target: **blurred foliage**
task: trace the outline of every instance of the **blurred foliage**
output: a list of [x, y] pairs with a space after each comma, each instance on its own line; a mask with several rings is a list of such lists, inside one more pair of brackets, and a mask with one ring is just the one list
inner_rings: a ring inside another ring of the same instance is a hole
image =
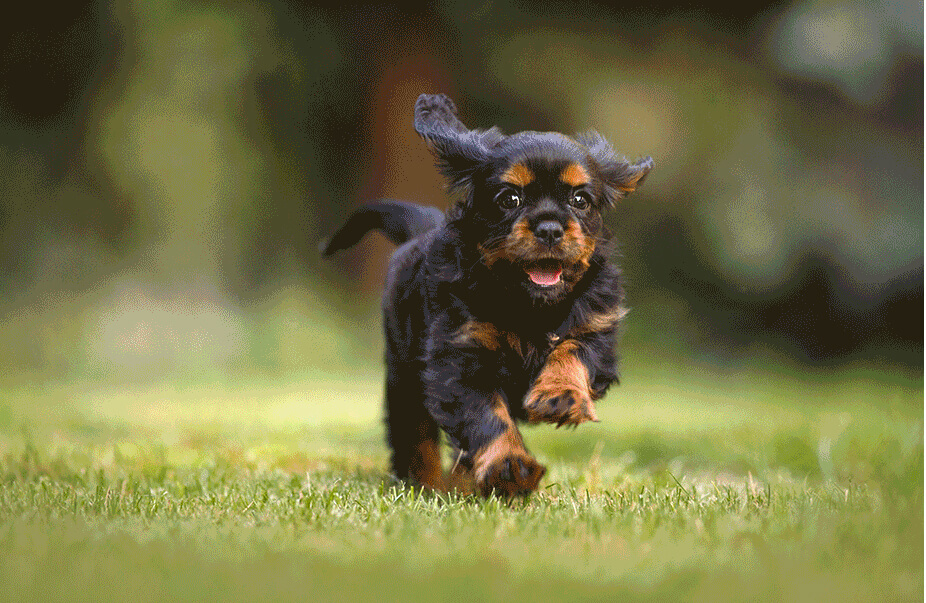
[[709, 1], [698, 11], [668, 2], [622, 4], [444, 2], [415, 8], [350, 2], [333, 7], [292, 0], [234, 3], [82, 0], [54, 13], [34, 4], [0, 26], [0, 339], [4, 373], [66, 378], [143, 379], [153, 376], [289, 372], [369, 361], [378, 349], [375, 306], [388, 246], [374, 237], [329, 266], [316, 258], [316, 243], [358, 204], [375, 196], [396, 196], [445, 207], [448, 200], [410, 124], [412, 102], [423, 91], [444, 91], [456, 98], [470, 126], [573, 131], [597, 128], [628, 156], [653, 155], [657, 166], [643, 189], [610, 217], [621, 244], [634, 311], [630, 346], [678, 340], [688, 356], [708, 354], [719, 361], [769, 348], [807, 363], [863, 358], [922, 367], [923, 131], [922, 5], [908, 0], [886, 3], [797, 1], [728, 9]]

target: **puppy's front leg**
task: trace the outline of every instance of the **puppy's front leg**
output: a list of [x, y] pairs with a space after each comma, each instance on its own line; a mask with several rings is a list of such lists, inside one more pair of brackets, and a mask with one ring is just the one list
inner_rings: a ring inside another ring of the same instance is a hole
[[[472, 400], [462, 409], [463, 421], [456, 415], [448, 420], [445, 429], [462, 451], [455, 470], [466, 469], [471, 471], [477, 487], [482, 494], [487, 496], [493, 492], [507, 496], [528, 494], [534, 491], [547, 470], [527, 450], [501, 395], [495, 394], [488, 400], [483, 399], [483, 404], [473, 404], [476, 400]], [[440, 406], [446, 408], [446, 404]]]
[[495, 394], [490, 405], [491, 413], [478, 427], [477, 445], [473, 447], [473, 471], [476, 482], [483, 494], [487, 495], [493, 491], [509, 496], [529, 493], [535, 490], [546, 469], [529, 454], [524, 445], [523, 440], [510, 415], [502, 396]]
[[469, 337], [464, 341], [458, 337], [447, 339], [451, 344], [432, 349], [424, 374], [427, 394], [425, 404], [429, 412], [450, 438], [452, 444], [462, 452], [461, 458], [464, 466], [471, 469], [478, 488], [484, 496], [494, 491], [507, 496], [530, 493], [535, 490], [546, 469], [528, 452], [511, 416], [505, 399], [498, 386], [500, 358], [498, 349], [486, 344], [486, 338]]
[[593, 383], [594, 377], [589, 368], [589, 364], [594, 365], [594, 358], [587, 358], [588, 350], [575, 339], [568, 339], [558, 344], [551, 352], [525, 399], [524, 406], [530, 423], [543, 422], [576, 426], [585, 421], [599, 422], [594, 401], [604, 391], [596, 392]]

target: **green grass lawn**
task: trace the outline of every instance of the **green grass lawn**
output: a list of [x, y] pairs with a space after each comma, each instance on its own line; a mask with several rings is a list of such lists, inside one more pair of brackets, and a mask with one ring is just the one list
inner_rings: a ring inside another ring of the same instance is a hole
[[5, 387], [0, 393], [0, 601], [237, 600], [555, 600], [844, 601], [923, 600], [923, 392], [921, 375], [901, 376], [863, 367], [813, 371], [632, 361], [623, 381], [599, 406], [602, 422], [570, 431], [544, 426], [525, 430], [528, 445], [550, 469], [536, 496], [511, 502], [421, 492], [393, 482], [386, 473], [378, 375], [315, 374], [286, 380], [107, 387], [94, 383]]

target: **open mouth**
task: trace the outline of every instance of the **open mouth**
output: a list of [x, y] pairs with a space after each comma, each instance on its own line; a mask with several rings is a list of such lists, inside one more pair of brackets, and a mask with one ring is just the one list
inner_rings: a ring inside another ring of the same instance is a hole
[[547, 287], [554, 286], [560, 282], [562, 273], [562, 266], [560, 262], [555, 260], [542, 260], [533, 263], [525, 267], [525, 271], [532, 282], [537, 285]]

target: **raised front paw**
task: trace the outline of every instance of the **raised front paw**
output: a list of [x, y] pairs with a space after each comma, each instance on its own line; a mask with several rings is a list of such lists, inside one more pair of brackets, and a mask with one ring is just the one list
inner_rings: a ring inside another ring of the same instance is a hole
[[540, 480], [546, 472], [546, 468], [525, 452], [513, 450], [493, 458], [482, 459], [476, 468], [475, 475], [477, 485], [483, 496], [488, 496], [493, 492], [506, 496], [525, 495], [535, 491]]
[[600, 422], [591, 396], [585, 393], [567, 389], [555, 392], [533, 391], [528, 397], [524, 405], [530, 423], [544, 422], [553, 423], [559, 427], [563, 425], [576, 427], [585, 421]]

